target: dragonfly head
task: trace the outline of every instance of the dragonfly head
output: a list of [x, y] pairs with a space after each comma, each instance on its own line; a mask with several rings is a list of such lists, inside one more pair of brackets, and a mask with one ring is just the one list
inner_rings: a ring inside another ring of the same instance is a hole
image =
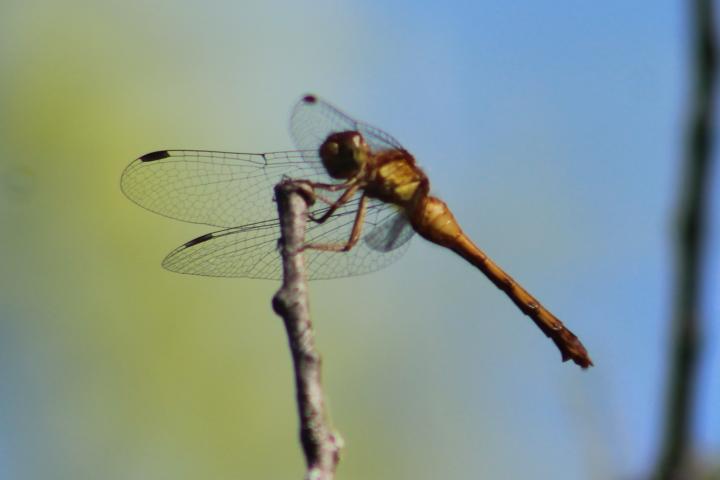
[[332, 134], [328, 136], [321, 146], [319, 151], [320, 157], [325, 168], [330, 176], [336, 179], [347, 179], [357, 175], [367, 162], [369, 154], [369, 148], [362, 135], [356, 131], [345, 131]]

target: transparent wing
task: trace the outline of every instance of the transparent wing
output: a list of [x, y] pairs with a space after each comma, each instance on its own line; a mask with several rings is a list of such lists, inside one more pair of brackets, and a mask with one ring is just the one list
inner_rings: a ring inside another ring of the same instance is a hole
[[258, 154], [192, 150], [164, 150], [146, 154], [132, 162], [122, 174], [121, 188], [125, 195], [140, 206], [159, 214], [184, 221], [222, 227], [232, 227], [262, 221], [277, 214], [272, 199], [274, 186], [285, 177], [321, 182], [333, 182], [325, 172], [316, 151], [299, 151]]
[[[282, 274], [280, 257], [277, 248], [279, 231], [277, 219], [223, 230], [201, 236], [177, 248], [166, 257], [162, 265], [171, 271], [189, 274], [225, 277], [240, 277], [262, 279], [280, 279]], [[360, 241], [349, 252], [334, 252], [311, 250], [305, 252], [309, 278], [314, 280], [342, 277], [369, 273], [385, 267], [401, 257], [407, 249], [410, 236], [397, 227], [401, 214], [393, 207], [378, 201], [370, 200], [363, 231], [377, 241]], [[306, 237], [308, 243], [341, 243], [347, 241], [357, 212], [359, 198], [356, 197], [338, 210], [329, 220], [322, 224], [309, 222]], [[393, 231], [400, 233], [403, 240], [394, 242], [385, 241], [386, 245], [393, 244], [393, 248], [384, 250], [375, 247], [384, 243], [380, 240]], [[327, 207], [313, 209], [313, 214], [319, 216], [327, 211]]]
[[[280, 261], [276, 246], [279, 235], [276, 207], [272, 199], [274, 185], [286, 177], [321, 183], [335, 183], [327, 174], [318, 156], [319, 147], [330, 133], [350, 130], [359, 131], [374, 151], [403, 148], [397, 140], [378, 129], [352, 119], [329, 104], [313, 96], [302, 97], [294, 109], [291, 118], [291, 132], [300, 151], [258, 154], [194, 150], [164, 150], [146, 154], [132, 162], [122, 174], [121, 189], [132, 201], [149, 210], [174, 219], [228, 228], [193, 239], [170, 253], [162, 265], [176, 272], [204, 275], [261, 278], [280, 278]], [[361, 241], [349, 252], [306, 251], [310, 278], [330, 278], [367, 273], [386, 266], [403, 254], [412, 231], [394, 206], [370, 199]], [[307, 241], [314, 243], [344, 243], [349, 239], [359, 202], [358, 196], [340, 208], [323, 224], [308, 223]], [[323, 191], [322, 195], [331, 201], [336, 200], [343, 190], [333, 192]], [[329, 207], [315, 206], [314, 215], [319, 216]]]
[[370, 147], [375, 152], [394, 149], [403, 149], [402, 145], [394, 138], [381, 130], [367, 124], [354, 120], [330, 104], [313, 95], [306, 95], [297, 103], [292, 112], [290, 124], [291, 134], [297, 147], [302, 150], [308, 150], [317, 152], [329, 134], [344, 131], [359, 131], [363, 136]]
[[[121, 178], [121, 189], [132, 201], [153, 212], [178, 220], [221, 227], [232, 227], [262, 221], [275, 215], [275, 207], [271, 200], [274, 185], [285, 177], [328, 183], [335, 182], [327, 174], [318, 156], [319, 147], [330, 133], [348, 130], [360, 131], [373, 150], [402, 149], [398, 141], [380, 130], [352, 119], [324, 101], [309, 95], [302, 98], [294, 108], [291, 119], [291, 132], [300, 151], [279, 152], [259, 154], [195, 150], [162, 150], [143, 155], [128, 165]], [[334, 193], [327, 193], [327, 197], [334, 198]]]
[[394, 215], [390, 216], [367, 233], [364, 237], [364, 241], [368, 247], [379, 252], [389, 252], [398, 249], [408, 242], [415, 232], [404, 213], [398, 210]]

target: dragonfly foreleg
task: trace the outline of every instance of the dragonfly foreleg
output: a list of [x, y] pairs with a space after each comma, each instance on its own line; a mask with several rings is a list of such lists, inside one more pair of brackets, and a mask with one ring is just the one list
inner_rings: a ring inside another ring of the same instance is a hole
[[308, 182], [313, 188], [318, 189], [330, 191], [336, 191], [341, 190], [348, 187], [347, 183], [338, 183], [334, 184], [315, 182]]
[[321, 197], [317, 197], [330, 205], [328, 209], [324, 214], [317, 218], [310, 214], [309, 217], [311, 220], [317, 223], [324, 223], [337, 209], [343, 205], [356, 193], [360, 186], [358, 183], [348, 186], [345, 191], [337, 200], [333, 202], [329, 202]]
[[343, 252], [349, 251], [355, 246], [359, 239], [362, 231], [362, 227], [365, 219], [366, 212], [367, 196], [363, 193], [360, 199], [359, 206], [355, 218], [350, 236], [347, 242], [343, 243], [325, 244], [306, 244], [302, 249], [313, 249], [326, 251]]

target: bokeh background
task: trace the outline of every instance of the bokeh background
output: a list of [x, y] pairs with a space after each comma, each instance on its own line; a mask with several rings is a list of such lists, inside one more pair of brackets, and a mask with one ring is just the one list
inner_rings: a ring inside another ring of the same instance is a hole
[[[407, 255], [393, 266], [373, 275], [311, 284], [311, 303], [332, 416], [347, 445], [338, 471], [340, 479], [535, 478], [572, 479], [640, 478], [650, 472], [659, 447], [674, 270], [672, 240], [688, 88], [687, 21], [684, 2], [663, 0], [418, 2], [400, 1], [33, 1], [4, 0], [0, 6], [0, 479], [268, 479], [301, 478], [302, 469], [290, 362], [283, 325], [269, 308], [275, 282], [189, 277], [162, 271], [159, 260], [175, 246], [212, 229], [168, 220], [137, 207], [120, 193], [119, 178], [124, 166], [140, 154], [160, 148], [201, 148], [258, 152], [293, 148], [286, 127], [291, 106], [304, 92], [318, 93], [356, 117], [388, 130], [415, 154], [472, 238], [581, 336], [597, 366], [586, 372], [560, 361], [555, 347], [482, 275], [451, 254], [417, 239]], [[697, 463], [716, 464], [720, 453], [720, 323], [718, 229], [719, 194], [714, 193], [703, 317], [708, 322], [695, 421]]]

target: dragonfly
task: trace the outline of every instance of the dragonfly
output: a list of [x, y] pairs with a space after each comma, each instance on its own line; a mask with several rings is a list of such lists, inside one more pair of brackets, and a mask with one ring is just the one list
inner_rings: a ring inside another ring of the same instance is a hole
[[309, 279], [327, 279], [370, 273], [393, 263], [406, 251], [414, 233], [454, 252], [477, 268], [497, 287], [555, 343], [564, 361], [571, 360], [584, 369], [594, 365], [583, 344], [564, 324], [497, 264], [464, 233], [446, 203], [431, 194], [429, 179], [410, 152], [389, 134], [368, 124], [354, 119], [315, 95], [305, 95], [297, 103], [291, 113], [290, 130], [297, 150], [267, 153], [242, 153], [202, 150], [159, 150], [141, 156], [128, 165], [122, 175], [121, 189], [129, 199], [150, 211], [186, 222], [203, 224], [220, 228], [189, 241], [169, 253], [161, 264], [168, 270], [186, 274], [264, 279], [281, 279], [282, 266], [278, 249], [279, 223], [272, 197], [273, 186], [287, 178], [305, 181], [319, 193], [310, 211], [305, 250]]

